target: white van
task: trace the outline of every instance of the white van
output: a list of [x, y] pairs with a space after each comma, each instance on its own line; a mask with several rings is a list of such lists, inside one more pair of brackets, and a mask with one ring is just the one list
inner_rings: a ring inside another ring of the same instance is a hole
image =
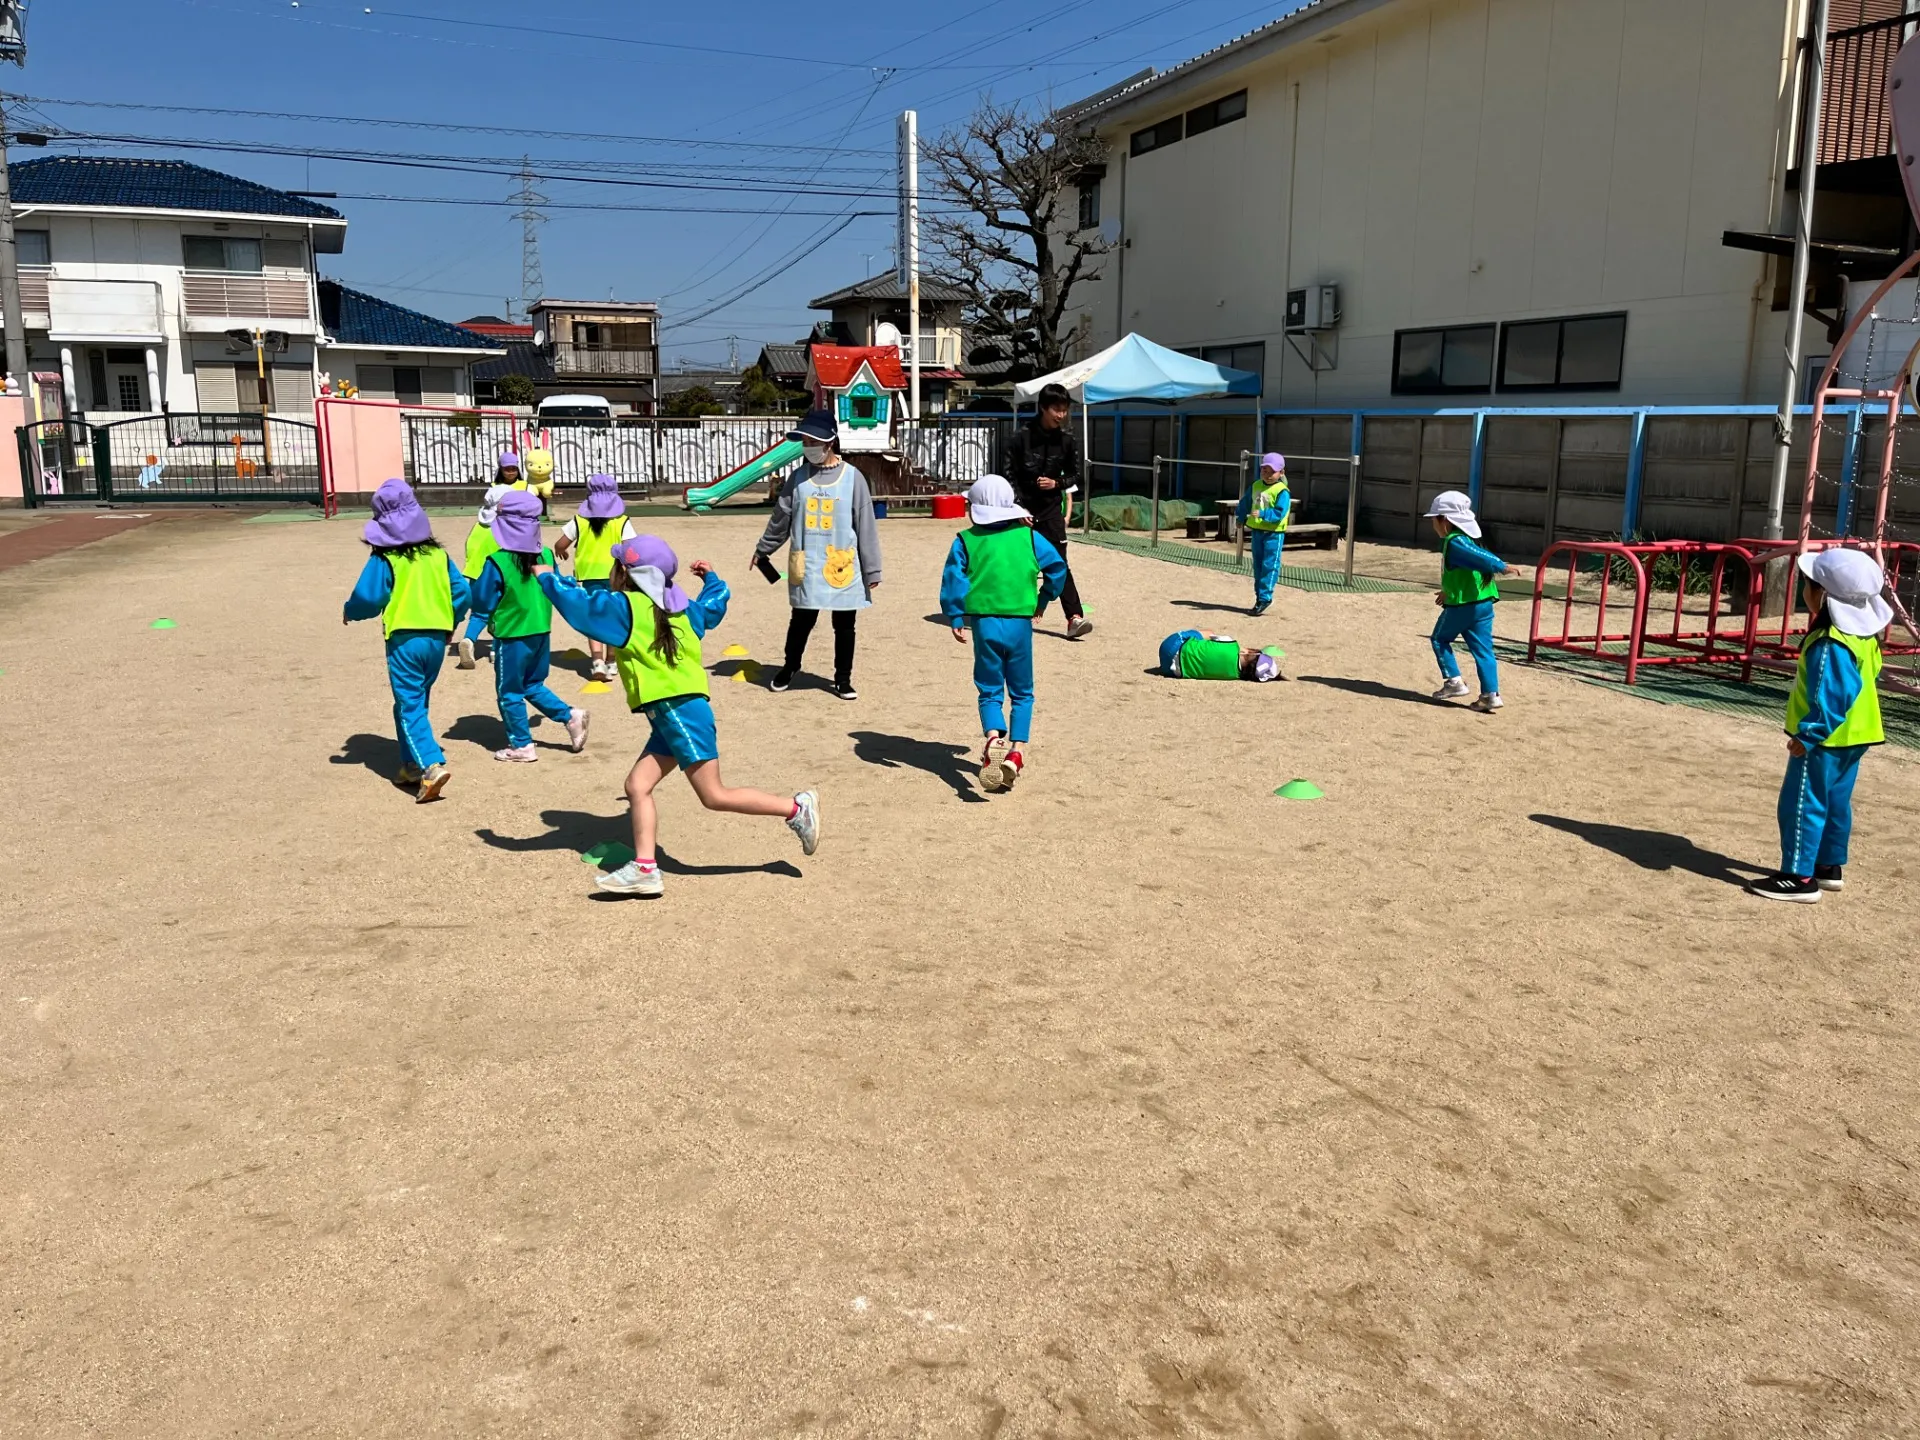
[[611, 428], [614, 415], [613, 404], [603, 397], [592, 395], [559, 395], [545, 398], [538, 403], [535, 423], [542, 428], [557, 426], [563, 428]]

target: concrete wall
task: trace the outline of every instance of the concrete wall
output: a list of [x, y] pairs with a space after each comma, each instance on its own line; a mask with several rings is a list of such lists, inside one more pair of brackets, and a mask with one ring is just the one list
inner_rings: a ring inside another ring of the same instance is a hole
[[[1264, 59], [1206, 75], [1101, 123], [1110, 147], [1102, 219], [1121, 221], [1125, 242], [1086, 289], [1094, 349], [1133, 329], [1176, 347], [1264, 340], [1269, 405], [1390, 404], [1394, 331], [1413, 327], [1628, 311], [1623, 388], [1592, 403], [1725, 404], [1770, 399], [1783, 329], [1760, 288], [1767, 261], [1720, 244], [1724, 229], [1771, 229], [1782, 198], [1776, 168], [1786, 83], [1790, 0], [1398, 0], [1301, 28], [1301, 41]], [[1331, 281], [1343, 289], [1337, 369], [1313, 374], [1280, 335], [1287, 288]], [[1247, 118], [1130, 159], [1132, 132], [1245, 85]], [[1570, 404], [1569, 395], [1492, 397], [1401, 404]]]

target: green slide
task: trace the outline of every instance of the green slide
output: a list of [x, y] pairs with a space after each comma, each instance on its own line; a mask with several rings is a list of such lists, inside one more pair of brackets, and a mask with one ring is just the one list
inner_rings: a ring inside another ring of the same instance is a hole
[[786, 467], [801, 458], [803, 446], [797, 441], [787, 440], [780, 443], [710, 485], [689, 488], [685, 495], [685, 504], [691, 509], [704, 513], [745, 488]]

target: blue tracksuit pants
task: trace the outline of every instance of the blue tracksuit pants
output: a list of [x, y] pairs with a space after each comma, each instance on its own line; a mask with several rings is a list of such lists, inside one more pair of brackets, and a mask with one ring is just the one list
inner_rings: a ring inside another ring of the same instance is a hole
[[1281, 570], [1285, 533], [1248, 528], [1256, 604], [1270, 605]]
[[[979, 616], [968, 619], [973, 632], [974, 674], [983, 733], [1003, 733], [1015, 746], [1028, 742], [1034, 703], [1032, 620], [1023, 617]], [[1010, 702], [1011, 715], [1007, 713], [1006, 702]]]
[[1851, 801], [1859, 764], [1869, 746], [1809, 747], [1805, 756], [1790, 756], [1777, 807], [1782, 847], [1782, 873], [1811, 877], [1817, 866], [1840, 866], [1846, 864], [1852, 820]]
[[1499, 691], [1498, 671], [1493, 645], [1494, 601], [1487, 600], [1468, 605], [1444, 607], [1432, 633], [1431, 642], [1443, 679], [1459, 678], [1461, 672], [1453, 651], [1453, 643], [1463, 637], [1475, 665], [1481, 693], [1496, 695]]
[[565, 723], [573, 710], [544, 683], [550, 671], [550, 635], [537, 635], [495, 640], [494, 665], [497, 705], [506, 727], [509, 747], [520, 748], [532, 743], [526, 704], [530, 701], [545, 717]]
[[397, 631], [385, 642], [397, 737], [408, 767], [417, 771], [445, 761], [445, 754], [437, 741], [428, 710], [429, 695], [444, 660], [448, 636], [444, 631]]

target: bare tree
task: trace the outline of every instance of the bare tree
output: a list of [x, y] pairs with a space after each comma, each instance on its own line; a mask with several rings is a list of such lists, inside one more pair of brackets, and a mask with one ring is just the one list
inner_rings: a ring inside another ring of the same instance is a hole
[[1077, 326], [1062, 334], [1074, 286], [1088, 277], [1089, 261], [1108, 249], [1097, 233], [1066, 223], [1076, 182], [1104, 161], [1104, 148], [1051, 113], [1037, 114], [984, 99], [966, 123], [924, 146], [936, 197], [948, 207], [925, 220], [930, 249], [943, 275], [969, 292], [965, 315], [973, 338], [973, 356], [985, 351], [1011, 358], [1014, 380], [1059, 368], [1079, 337]]

